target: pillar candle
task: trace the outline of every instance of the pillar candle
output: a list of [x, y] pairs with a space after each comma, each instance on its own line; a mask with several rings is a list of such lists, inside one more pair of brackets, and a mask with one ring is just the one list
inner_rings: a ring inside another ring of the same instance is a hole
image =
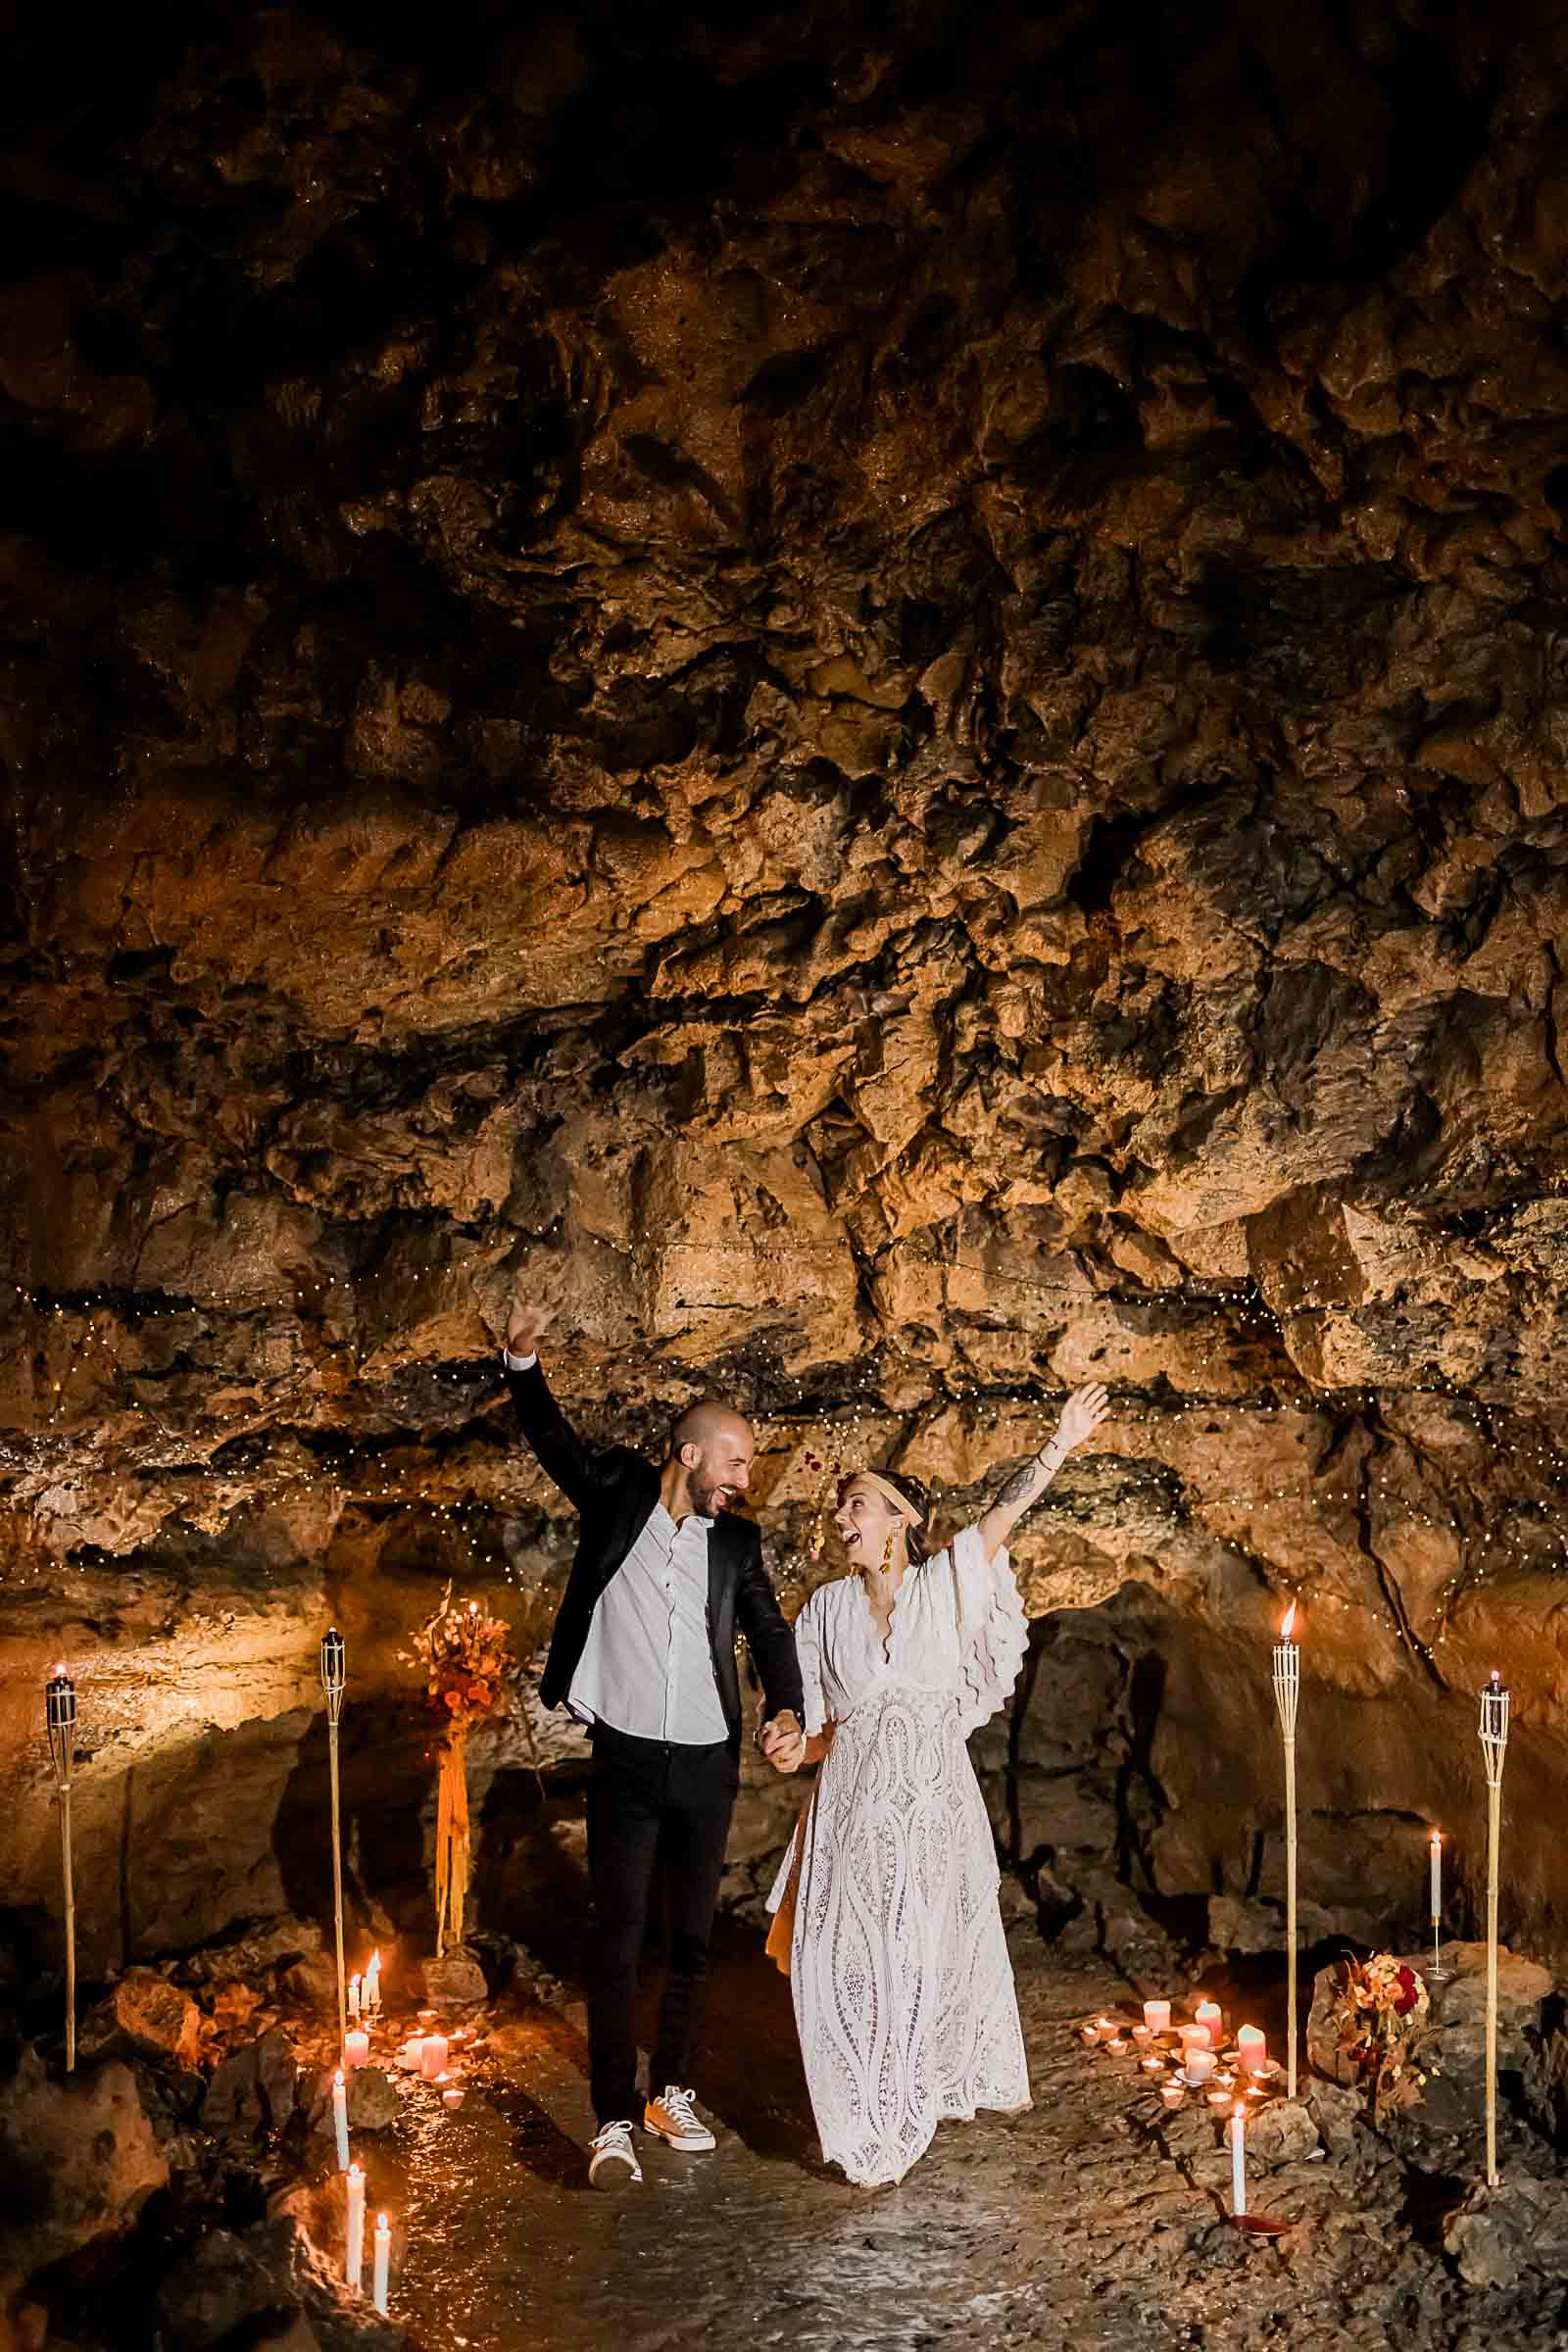
[[349, 2019], [357, 2023], [361, 2017], [362, 2003], [362, 1979], [358, 1974], [349, 1979], [347, 1990], [347, 2011]]
[[433, 2080], [441, 2074], [447, 2063], [449, 2048], [447, 2040], [439, 2034], [433, 2034], [424, 2037], [420, 2054], [420, 2073], [425, 2080]]
[[1262, 2031], [1250, 2026], [1243, 2026], [1238, 2033], [1237, 2041], [1238, 2062], [1244, 2072], [1250, 2074], [1261, 2074], [1266, 2064], [1266, 2041]]
[[350, 2070], [364, 2065], [368, 2061], [369, 2041], [368, 2033], [363, 2030], [349, 2032], [345, 2039], [345, 2064]]
[[341, 2069], [334, 2074], [332, 2106], [339, 2171], [347, 2171], [350, 2164], [345, 2075]]
[[384, 2317], [387, 2313], [390, 2252], [390, 2230], [387, 2216], [383, 2213], [377, 2217], [373, 2242], [373, 2301], [376, 2312]]
[[364, 2012], [369, 2017], [378, 2014], [381, 2006], [380, 1993], [380, 1966], [379, 1951], [374, 1950], [365, 1975], [363, 1989]]
[[1230, 2129], [1232, 2155], [1232, 2177], [1233, 2214], [1244, 2217], [1248, 2212], [1244, 2111], [1238, 2106], [1233, 2113]]
[[361, 2286], [363, 2266], [365, 2208], [365, 2178], [362, 2167], [353, 2163], [347, 2173], [347, 2235], [345, 2275], [349, 2286], [357, 2292]]
[[1145, 2000], [1143, 2007], [1145, 2024], [1154, 2034], [1164, 2034], [1169, 2032], [1171, 2023], [1171, 2002], [1167, 1999]]
[[1184, 2023], [1177, 2029], [1184, 2060], [1189, 2057], [1195, 2048], [1207, 2051], [1212, 2046], [1206, 2026], [1195, 2023]]
[[1211, 2045], [1217, 2049], [1222, 2039], [1223, 2030], [1223, 2014], [1218, 2003], [1206, 1999], [1199, 2003], [1195, 2011], [1195, 2021], [1206, 2028]]
[[1431, 1917], [1435, 1922], [1442, 1917], [1442, 1838], [1440, 1833], [1433, 1832], [1430, 1843], [1430, 1893]]
[[1190, 2046], [1185, 2053], [1185, 2074], [1190, 2083], [1197, 2085], [1206, 2084], [1213, 2074], [1216, 2062], [1213, 2050], [1209, 2047]]

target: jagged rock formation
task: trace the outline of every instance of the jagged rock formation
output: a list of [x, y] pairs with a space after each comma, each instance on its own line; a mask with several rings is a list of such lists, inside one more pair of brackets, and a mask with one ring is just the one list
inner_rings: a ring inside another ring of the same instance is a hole
[[[98, 1963], [177, 1947], [305, 1899], [321, 1779], [314, 1642], [332, 1612], [354, 1645], [350, 1804], [364, 1887], [417, 1884], [418, 1734], [395, 1649], [450, 1573], [500, 1593], [531, 1648], [568, 1551], [563, 1507], [510, 1442], [493, 1340], [516, 1279], [565, 1283], [555, 1377], [593, 1427], [651, 1434], [668, 1407], [716, 1386], [758, 1412], [760, 1504], [787, 1591], [808, 1583], [817, 1456], [864, 1450], [936, 1478], [956, 1518], [1085, 1374], [1112, 1383], [1117, 1416], [1019, 1544], [1037, 1610], [1102, 1611], [1044, 1641], [1030, 1718], [987, 1752], [1012, 1851], [1084, 1894], [1100, 1871], [1169, 1897], [1269, 1894], [1280, 1875], [1266, 1643], [1287, 1593], [1306, 1604], [1305, 1874], [1332, 1921], [1419, 1908], [1424, 1823], [1456, 1831], [1461, 1907], [1478, 1813], [1471, 1690], [1498, 1663], [1519, 1694], [1518, 1820], [1560, 1774], [1560, 1306], [1568, 1270], [1563, 1015], [1568, 200], [1559, 129], [1568, 31], [1547, 6], [988, 16], [938, 1], [643, 16], [606, 4], [513, 24], [502, 11], [401, 30], [350, 8], [126, 22], [92, 58], [40, 23], [24, 40], [3, 150], [17, 231], [0, 299], [0, 746], [7, 773], [4, 1769], [14, 1819], [0, 1899], [36, 1919], [53, 1881], [37, 1690], [63, 1646], [83, 1684], [83, 1933]], [[1509, 1933], [1552, 1941], [1557, 1857], [1520, 1828]], [[479, 1768], [522, 1771], [515, 1731]]]

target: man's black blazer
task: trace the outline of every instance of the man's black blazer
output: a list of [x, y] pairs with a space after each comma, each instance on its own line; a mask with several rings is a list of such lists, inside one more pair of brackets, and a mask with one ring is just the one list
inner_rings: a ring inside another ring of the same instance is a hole
[[[546, 1706], [560, 1705], [567, 1695], [599, 1599], [634, 1544], [660, 1496], [659, 1474], [646, 1459], [626, 1446], [593, 1447], [574, 1432], [560, 1409], [537, 1363], [525, 1370], [506, 1372], [523, 1435], [544, 1469], [580, 1511], [579, 1546], [558, 1615], [540, 1691]], [[734, 1646], [737, 1628], [745, 1635], [762, 1682], [768, 1717], [790, 1708], [804, 1721], [803, 1688], [792, 1630], [781, 1614], [762, 1563], [760, 1532], [746, 1520], [720, 1512], [710, 1529], [708, 1624], [714, 1674], [732, 1746], [739, 1747], [742, 1708]]]

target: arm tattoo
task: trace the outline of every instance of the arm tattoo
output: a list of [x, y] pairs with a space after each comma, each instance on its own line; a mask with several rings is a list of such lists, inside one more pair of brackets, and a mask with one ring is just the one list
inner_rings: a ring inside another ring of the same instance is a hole
[[1037, 1457], [1032, 1457], [1004, 1483], [997, 1497], [997, 1507], [1016, 1507], [1022, 1509], [1035, 1499], [1043, 1484], [1043, 1466]]

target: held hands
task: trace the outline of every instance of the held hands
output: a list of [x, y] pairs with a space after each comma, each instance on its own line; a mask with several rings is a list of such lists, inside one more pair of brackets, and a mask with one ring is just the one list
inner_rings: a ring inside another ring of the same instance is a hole
[[1089, 1383], [1080, 1387], [1070, 1395], [1063, 1407], [1052, 1449], [1066, 1453], [1088, 1439], [1108, 1416], [1110, 1408], [1107, 1391], [1102, 1383]]
[[807, 1740], [803, 1728], [793, 1711], [785, 1709], [761, 1726], [757, 1742], [760, 1752], [781, 1774], [791, 1774], [799, 1769], [806, 1756]]

